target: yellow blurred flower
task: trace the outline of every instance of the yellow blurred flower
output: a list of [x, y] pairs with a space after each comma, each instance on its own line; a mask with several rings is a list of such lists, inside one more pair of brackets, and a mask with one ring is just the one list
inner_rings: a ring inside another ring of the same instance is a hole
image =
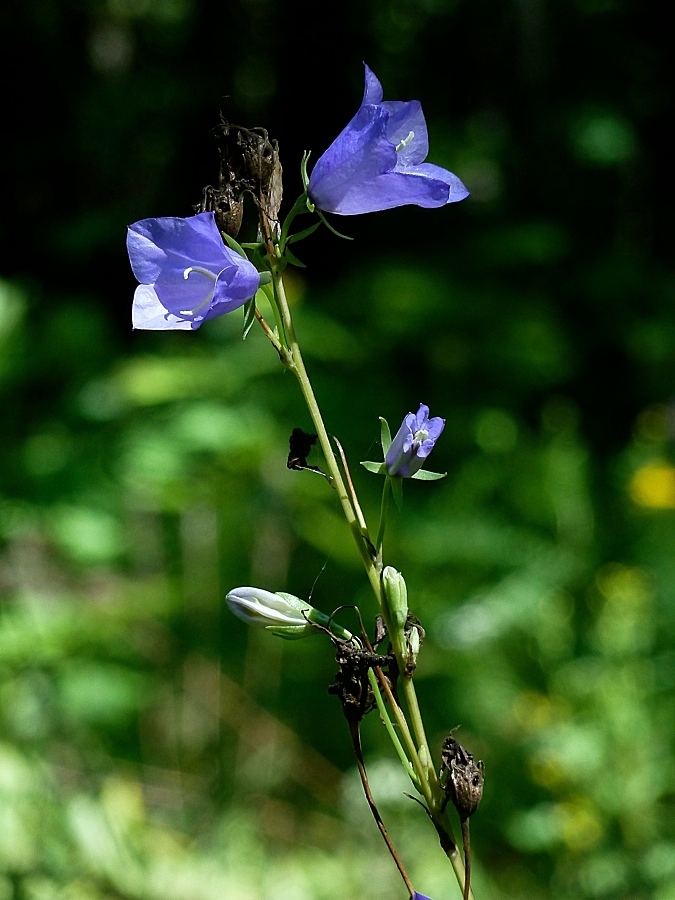
[[633, 501], [643, 507], [667, 509], [675, 509], [675, 467], [665, 462], [653, 461], [638, 469], [634, 474], [629, 484], [629, 493]]

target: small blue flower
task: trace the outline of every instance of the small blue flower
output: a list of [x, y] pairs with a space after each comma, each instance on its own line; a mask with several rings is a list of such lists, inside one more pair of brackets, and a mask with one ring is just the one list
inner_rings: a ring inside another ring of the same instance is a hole
[[432, 899], [427, 897], [427, 896], [415, 891], [411, 900], [430, 900]]
[[228, 313], [240, 307], [256, 294], [261, 276], [250, 262], [225, 245], [216, 225], [213, 211], [186, 218], [170, 217], [144, 219], [128, 227], [127, 247], [133, 273], [140, 283], [134, 294], [132, 320], [134, 328], [151, 330], [196, 329], [206, 320]]
[[444, 428], [445, 420], [439, 417], [429, 418], [429, 408], [421, 403], [417, 414], [408, 413], [386, 453], [385, 462], [388, 474], [392, 476], [397, 475], [404, 478], [411, 477], [421, 469]]
[[365, 63], [365, 89], [363, 101], [356, 115], [316, 163], [309, 180], [308, 193], [310, 200], [318, 209], [342, 215], [354, 215], [413, 204], [428, 208], [437, 207], [464, 199], [469, 193], [457, 176], [447, 170], [424, 161], [428, 152], [428, 137], [425, 119], [419, 101], [383, 101], [382, 85]]

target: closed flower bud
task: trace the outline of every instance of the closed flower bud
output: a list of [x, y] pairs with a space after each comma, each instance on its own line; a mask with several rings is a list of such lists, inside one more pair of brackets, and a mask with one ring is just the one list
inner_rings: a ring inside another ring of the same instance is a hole
[[406, 584], [402, 574], [392, 567], [388, 566], [384, 568], [382, 575], [382, 580], [386, 597], [392, 625], [396, 627], [399, 631], [404, 629], [408, 613], [407, 590]]
[[249, 624], [263, 628], [278, 636], [288, 639], [298, 639], [309, 635], [313, 630], [309, 623], [310, 619], [323, 623], [326, 617], [309, 604], [290, 594], [282, 593], [273, 593], [256, 587], [240, 587], [230, 591], [225, 598], [230, 609], [236, 616]]

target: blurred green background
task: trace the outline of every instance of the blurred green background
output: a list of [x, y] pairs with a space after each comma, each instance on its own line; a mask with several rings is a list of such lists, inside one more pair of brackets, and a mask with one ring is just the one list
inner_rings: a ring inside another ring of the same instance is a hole
[[[190, 334], [130, 332], [133, 285], [124, 246], [126, 224], [148, 216], [188, 214], [218, 170], [211, 129], [219, 119], [267, 127], [280, 143], [288, 208], [300, 191], [299, 154], [322, 152], [359, 106], [365, 59], [384, 83], [385, 99], [422, 99], [431, 137], [430, 160], [455, 171], [473, 192], [467, 202], [438, 210], [404, 209], [335, 222], [357, 240], [342, 243], [324, 230], [298, 249], [309, 268], [288, 273], [297, 326], [329, 428], [344, 444], [371, 526], [377, 516], [380, 482], [357, 465], [376, 454], [379, 414], [394, 426], [422, 401], [448, 422], [431, 467], [450, 473], [440, 484], [407, 483], [404, 512], [390, 526], [388, 559], [407, 575], [412, 607], [428, 630], [417, 681], [434, 747], [459, 722], [465, 744], [487, 764], [485, 798], [472, 823], [477, 898], [675, 898], [675, 557], [675, 275], [672, 264], [672, 35], [657, 3], [617, 0], [348, 0], [328, 7], [295, 0], [27, 0], [2, 6], [4, 114], [0, 289], [0, 900], [268, 900], [388, 900], [405, 894], [362, 799], [338, 702], [325, 694], [336, 667], [322, 639], [289, 644], [248, 630], [222, 607], [224, 592], [244, 583], [292, 591], [325, 610], [356, 601], [370, 618], [374, 608], [333, 496], [322, 479], [284, 467], [291, 429], [310, 426], [296, 389], [259, 333], [241, 343], [238, 312]], [[419, 889], [436, 900], [460, 896], [428, 821], [403, 794], [407, 784], [374, 715], [364, 725], [366, 756], [382, 812]]]

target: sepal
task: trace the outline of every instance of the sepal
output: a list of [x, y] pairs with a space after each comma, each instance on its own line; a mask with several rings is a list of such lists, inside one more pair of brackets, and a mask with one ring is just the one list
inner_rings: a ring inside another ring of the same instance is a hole
[[400, 477], [390, 477], [392, 494], [394, 501], [399, 512], [402, 510], [403, 502], [403, 479]]
[[360, 464], [370, 472], [380, 475], [386, 475], [387, 471], [386, 464], [383, 462], [380, 463], [372, 461], [361, 461]]
[[242, 340], [245, 340], [249, 332], [255, 321], [256, 303], [255, 296], [244, 304], [244, 319]]
[[381, 428], [381, 443], [383, 454], [385, 458], [392, 442], [390, 427], [386, 419], [379, 416]]

